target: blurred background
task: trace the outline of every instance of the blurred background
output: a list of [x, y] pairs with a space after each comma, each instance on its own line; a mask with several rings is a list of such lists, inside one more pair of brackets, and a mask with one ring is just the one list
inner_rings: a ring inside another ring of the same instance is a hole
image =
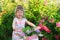
[[[40, 40], [45, 40], [46, 39], [47, 40], [48, 39], [48, 40], [59, 40], [60, 37], [60, 26], [58, 27], [58, 26], [56, 26], [56, 24], [57, 22], [60, 22], [60, 0], [0, 0], [0, 40], [12, 40], [11, 38], [12, 38], [12, 22], [14, 17], [14, 14], [15, 14], [15, 9], [17, 5], [22, 5], [24, 9], [25, 16], [29, 21], [33, 22], [35, 25], [38, 25], [39, 22], [41, 19], [44, 19], [45, 20], [45, 22], [43, 22], [43, 25], [46, 25], [52, 31], [51, 33], [47, 33], [48, 32], [42, 31], [42, 34], [44, 34], [44, 36], [43, 39]], [[60, 24], [59, 25], [60, 25]], [[29, 27], [30, 27], [30, 26]]]

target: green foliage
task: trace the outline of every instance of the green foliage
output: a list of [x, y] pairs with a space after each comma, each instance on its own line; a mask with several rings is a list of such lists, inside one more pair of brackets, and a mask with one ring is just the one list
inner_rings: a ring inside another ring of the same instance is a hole
[[0, 12], [2, 12], [2, 9], [0, 5]]
[[[2, 16], [2, 21], [1, 30], [2, 28], [1, 32], [1, 36], [3, 36], [3, 40], [5, 40], [9, 39], [10, 36], [11, 38], [12, 32], [12, 25], [13, 17], [13, 13], [12, 15], [10, 14], [6, 14]], [[2, 40], [2, 39], [1, 38], [1, 40]]]
[[[54, 36], [58, 34], [59, 36], [60, 34], [60, 28], [57, 28], [55, 24], [56, 24], [56, 22], [60, 22], [60, 7], [59, 9], [60, 6], [56, 6], [58, 5], [51, 3], [53, 4], [44, 5], [47, 3], [44, 3], [44, 0], [29, 0], [29, 4], [26, 8], [24, 5], [25, 11], [25, 16], [28, 20], [32, 22], [36, 25], [38, 25], [38, 22], [43, 18], [41, 17], [45, 17], [48, 16], [48, 20], [46, 21], [44, 21], [46, 22], [42, 24], [46, 25], [51, 31], [52, 29], [52, 32], [50, 34], [45, 32], [46, 31], [42, 31], [42, 32], [44, 35], [44, 37], [48, 38], [50, 40], [55, 40]], [[14, 17], [15, 9], [18, 4], [18, 3], [15, 2], [15, 0], [11, 0], [7, 1], [9, 0], [4, 0], [2, 3], [1, 1], [2, 5], [1, 4], [2, 8], [1, 6], [0, 9], [1, 13], [3, 10], [6, 10], [6, 14], [3, 14], [1, 18], [0, 19], [1, 19], [0, 22], [1, 22], [0, 25], [0, 40], [11, 40], [12, 35], [11, 37], [12, 33], [12, 22]], [[49, 20], [52, 18], [54, 18], [55, 22], [54, 23], [49, 23]], [[25, 31], [30, 29], [30, 27], [29, 26], [25, 26], [27, 27], [23, 30]], [[51, 0], [47, 1], [49, 3], [51, 2], [49, 1]], [[35, 32], [31, 33], [34, 34], [34, 33]]]
[[22, 30], [24, 31], [22, 32], [26, 32], [26, 30], [30, 30], [30, 27], [28, 26]]

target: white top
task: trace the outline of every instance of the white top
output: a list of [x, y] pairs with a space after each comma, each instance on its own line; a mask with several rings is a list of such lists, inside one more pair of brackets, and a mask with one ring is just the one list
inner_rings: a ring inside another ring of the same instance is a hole
[[26, 18], [22, 18], [21, 22], [18, 18], [15, 17], [13, 21], [13, 26], [12, 24], [13, 29], [15, 29], [19, 30], [25, 28], [25, 24], [27, 20]]

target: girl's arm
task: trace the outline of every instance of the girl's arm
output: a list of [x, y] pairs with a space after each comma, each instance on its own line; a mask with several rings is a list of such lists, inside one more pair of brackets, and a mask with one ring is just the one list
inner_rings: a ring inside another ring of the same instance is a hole
[[31, 22], [30, 21], [26, 21], [27, 24], [33, 27], [36, 27], [36, 25], [35, 25]]
[[27, 20], [26, 23], [31, 26], [35, 28], [36, 29], [40, 29], [42, 28], [35, 25], [31, 22]]
[[13, 31], [17, 30], [15, 28], [15, 21], [14, 19], [12, 25]]

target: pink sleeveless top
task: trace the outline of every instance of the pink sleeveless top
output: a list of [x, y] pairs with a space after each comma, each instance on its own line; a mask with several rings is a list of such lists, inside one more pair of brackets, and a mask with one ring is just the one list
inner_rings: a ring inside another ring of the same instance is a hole
[[13, 28], [17, 29], [18, 30], [25, 28], [25, 24], [27, 20], [26, 18], [22, 18], [22, 20], [20, 22], [19, 19], [15, 17], [13, 21], [14, 23], [15, 21], [15, 26], [13, 23]]

